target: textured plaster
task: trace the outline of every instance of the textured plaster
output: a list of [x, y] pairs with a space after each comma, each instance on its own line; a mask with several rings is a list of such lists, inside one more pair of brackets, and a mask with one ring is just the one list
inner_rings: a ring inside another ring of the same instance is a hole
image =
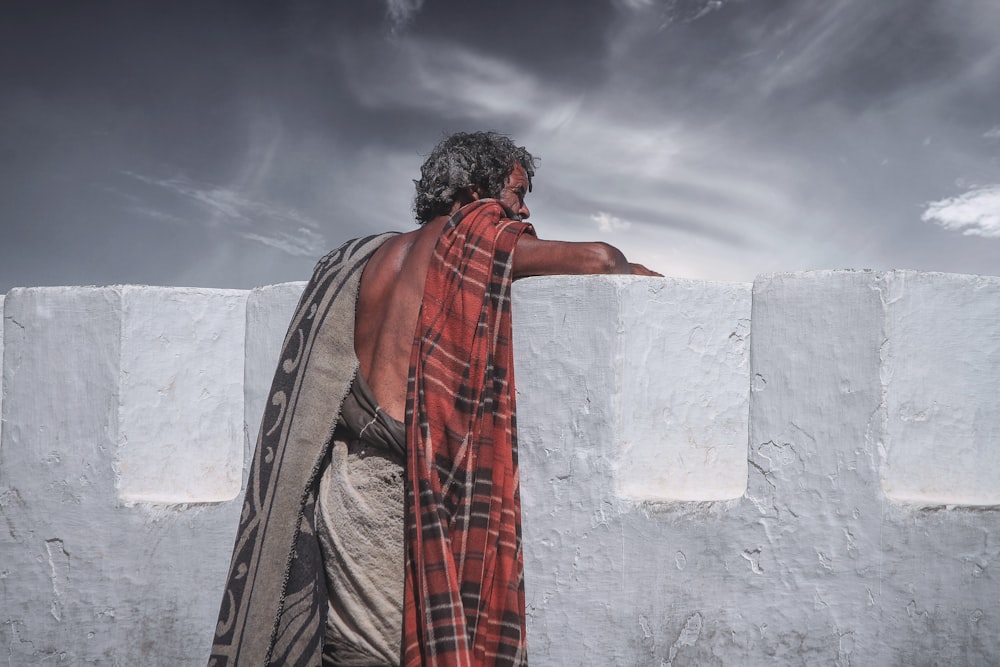
[[[642, 335], [653, 342], [677, 324], [657, 317], [622, 328], [616, 302], [632, 278], [578, 279], [558, 284], [528, 280], [515, 288], [515, 329], [530, 655], [539, 664], [675, 665], [792, 664], [995, 664], [1000, 658], [998, 633], [1000, 584], [993, 572], [1000, 548], [995, 538], [1000, 516], [993, 508], [922, 509], [920, 505], [894, 502], [882, 492], [886, 435], [892, 432], [885, 411], [896, 382], [884, 378], [887, 333], [894, 325], [884, 297], [888, 286], [911, 275], [864, 272], [820, 272], [763, 276], [754, 283], [750, 348], [749, 476], [742, 498], [710, 502], [664, 502], [659, 494], [623, 496], [614, 481], [619, 472], [616, 393], [602, 391], [625, 375], [635, 356], [606, 354], [641, 326], [653, 329]], [[665, 364], [652, 371], [670, 377], [680, 390], [658, 394], [661, 416], [682, 412], [691, 379]], [[684, 431], [684, 422], [661, 418], [658, 445], [671, 452], [672, 431]], [[996, 412], [974, 429], [996, 449]], [[927, 343], [935, 367], [946, 368], [953, 348]], [[952, 441], [924, 432], [921, 437], [935, 438], [939, 458]], [[721, 364], [727, 353], [702, 347]], [[998, 319], [981, 326], [995, 335]], [[996, 293], [979, 302], [996, 306]]]
[[[0, 507], [4, 528], [0, 540], [0, 645], [6, 648], [8, 664], [195, 665], [205, 662], [239, 514], [239, 502], [176, 504], [171, 496], [164, 503], [124, 501], [118, 484], [123, 442], [122, 412], [138, 408], [145, 380], [123, 377], [123, 370], [157, 368], [156, 360], [123, 354], [123, 338], [150, 335], [150, 349], [164, 355], [147, 323], [129, 317], [129, 307], [144, 299], [153, 312], [158, 298], [166, 315], [178, 315], [177, 302], [187, 300], [195, 314], [207, 301], [234, 295], [206, 290], [152, 290], [130, 295], [131, 288], [37, 288], [12, 290], [5, 301], [3, 440], [0, 450]], [[218, 413], [212, 401], [188, 391], [181, 393], [186, 409], [172, 412], [156, 397], [143, 418], [135, 415], [126, 424], [149, 426], [131, 432], [127, 444], [155, 453], [157, 436], [186, 432], [190, 444], [202, 444], [200, 410], [207, 405], [214, 417], [227, 421], [224, 430], [242, 431], [242, 411], [237, 401]], [[186, 346], [175, 340], [185, 352], [169, 359], [171, 368], [202, 369], [213, 362], [190, 354], [207, 351], [202, 342]], [[214, 487], [223, 471], [214, 466], [188, 470], [196, 490]], [[205, 331], [242, 330], [242, 308], [223, 309], [232, 317], [222, 329], [214, 315], [206, 321]], [[148, 381], [163, 381], [162, 367]], [[161, 322], [163, 332], [179, 325]], [[190, 447], [172, 440], [162, 445]]]
[[119, 496], [125, 501], [167, 504], [233, 500], [241, 490], [244, 457], [243, 416], [243, 371], [246, 292], [230, 290], [204, 290], [127, 286], [122, 288], [119, 413], [116, 466], [119, 472]]
[[[4, 308], [5, 295], [0, 295], [0, 371], [2, 371], [3, 363], [4, 339], [3, 334], [5, 325]], [[4, 391], [0, 387], [0, 416], [2, 416], [3, 398]], [[2, 447], [2, 440], [3, 424], [2, 419], [0, 419], [0, 447]]]
[[[531, 661], [541, 665], [794, 665], [997, 664], [1000, 660], [1000, 597], [997, 488], [1000, 279], [906, 272], [815, 272], [761, 276], [752, 286], [624, 277], [559, 277], [519, 281], [514, 288], [514, 331]], [[243, 292], [154, 288], [39, 288], [14, 290], [5, 298], [0, 450], [0, 644], [9, 664], [202, 665], [206, 660], [242, 500], [234, 479], [237, 462], [245, 473], [280, 344], [303, 283], [292, 283]]]
[[244, 393], [247, 463], [251, 460], [272, 379], [276, 368], [285, 334], [299, 298], [306, 283], [302, 282], [291, 282], [255, 288], [250, 292], [247, 300], [245, 365], [244, 370]]
[[889, 273], [883, 291], [887, 317], [883, 372], [887, 405], [886, 463], [883, 484], [887, 495], [896, 500], [928, 505], [1000, 505], [1000, 385], [1000, 277], [989, 277], [909, 272]]
[[[751, 285], [672, 279], [613, 279], [617, 292], [618, 328], [616, 356], [616, 392], [620, 406], [616, 421], [616, 491], [621, 497], [642, 500], [721, 500], [741, 497], [746, 486], [749, 406], [749, 354]], [[566, 282], [566, 277], [549, 280]]]

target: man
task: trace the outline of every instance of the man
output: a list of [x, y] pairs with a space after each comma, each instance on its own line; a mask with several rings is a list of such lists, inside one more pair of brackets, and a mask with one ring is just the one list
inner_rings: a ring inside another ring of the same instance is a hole
[[511, 280], [530, 275], [598, 273], [657, 275], [606, 244], [545, 241], [535, 238], [525, 201], [534, 173], [534, 159], [524, 148], [495, 133], [459, 133], [442, 140], [422, 166], [414, 205], [419, 229], [352, 241], [320, 260], [289, 327], [260, 432], [210, 664], [353, 665], [525, 665], [525, 626], [509, 295]]

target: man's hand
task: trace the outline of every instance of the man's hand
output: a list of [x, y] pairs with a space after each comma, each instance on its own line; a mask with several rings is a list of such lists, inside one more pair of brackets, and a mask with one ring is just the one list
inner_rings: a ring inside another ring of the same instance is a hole
[[647, 276], [652, 277], [663, 277], [663, 274], [651, 270], [639, 263], [630, 263], [629, 266], [631, 275]]

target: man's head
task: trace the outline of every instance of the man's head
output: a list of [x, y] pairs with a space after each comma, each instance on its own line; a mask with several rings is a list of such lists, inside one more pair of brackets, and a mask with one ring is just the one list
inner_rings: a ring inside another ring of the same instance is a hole
[[[517, 192], [504, 192], [509, 180], [518, 165], [523, 171], [518, 170], [515, 178], [530, 191], [532, 178], [534, 174], [535, 158], [523, 147], [516, 146], [508, 137], [492, 132], [460, 133], [447, 137], [436, 146], [421, 168], [421, 179], [415, 180], [416, 192], [414, 209], [418, 223], [423, 224], [440, 215], [449, 215], [456, 202], [463, 203], [474, 198], [488, 197], [501, 199], [509, 207], [514, 208], [509, 201]], [[521, 201], [523, 207], [523, 191]]]

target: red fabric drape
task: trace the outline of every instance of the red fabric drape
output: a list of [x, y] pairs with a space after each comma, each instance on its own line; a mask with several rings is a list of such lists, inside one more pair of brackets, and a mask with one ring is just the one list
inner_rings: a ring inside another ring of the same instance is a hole
[[521, 234], [534, 232], [529, 224], [507, 219], [504, 208], [494, 200], [480, 200], [460, 209], [442, 231], [429, 269], [410, 362], [406, 417], [408, 457], [407, 512], [407, 547], [404, 600], [403, 651], [404, 665], [525, 665], [525, 612], [510, 307], [513, 251]]

